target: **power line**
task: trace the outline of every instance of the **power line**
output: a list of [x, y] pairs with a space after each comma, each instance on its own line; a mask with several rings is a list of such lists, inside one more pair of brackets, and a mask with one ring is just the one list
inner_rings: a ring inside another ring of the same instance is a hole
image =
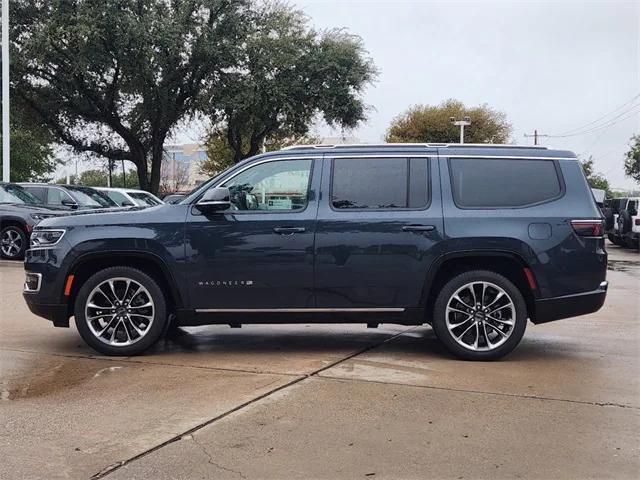
[[615, 109], [596, 119], [579, 127], [562, 132], [553, 136], [561, 136], [573, 133], [574, 132], [582, 130], [595, 124], [599, 122], [609, 116], [617, 112], [636, 100], [636, 99], [640, 98], [640, 93], [639, 93]]
[[639, 107], [640, 107], [640, 103], [630, 108], [614, 117], [603, 124], [594, 127], [586, 130], [578, 131], [574, 133], [563, 134], [549, 135], [549, 137], [557, 138], [561, 138], [570, 137], [594, 133], [601, 131], [622, 122], [639, 114], [640, 114], [640, 110], [633, 111]]

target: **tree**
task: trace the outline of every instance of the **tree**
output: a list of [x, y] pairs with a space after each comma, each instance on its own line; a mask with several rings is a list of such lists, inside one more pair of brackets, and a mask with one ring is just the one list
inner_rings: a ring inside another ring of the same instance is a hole
[[183, 1], [153, 0], [122, 1], [116, 0], [52, 0], [48, 1], [14, 0], [11, 7], [12, 20], [13, 95], [21, 98], [38, 117], [50, 127], [57, 139], [71, 146], [78, 152], [91, 152], [111, 160], [129, 160], [136, 165], [139, 184], [143, 188], [157, 193], [159, 187], [164, 142], [176, 124], [195, 112], [200, 93], [206, 88], [211, 92], [216, 90], [216, 79], [227, 69], [236, 67], [237, 50], [242, 46], [248, 9], [246, 0], [188, 0]]
[[[213, 176], [234, 165], [236, 152], [230, 147], [226, 136], [222, 131], [215, 135], [210, 133], [206, 145], [207, 159], [200, 163], [200, 172], [209, 176]], [[304, 145], [317, 144], [321, 142], [321, 138], [313, 133], [307, 133], [299, 136], [288, 134], [285, 130], [280, 130], [264, 140], [263, 145], [265, 151], [275, 151], [291, 145]]]
[[640, 135], [636, 135], [631, 138], [630, 150], [626, 154], [625, 164], [624, 166], [625, 170], [625, 174], [629, 177], [640, 183]]
[[508, 142], [512, 128], [504, 113], [493, 109], [486, 105], [470, 108], [466, 107], [461, 101], [449, 99], [436, 106], [424, 105], [415, 105], [400, 115], [394, 118], [386, 134], [386, 141], [391, 143], [408, 142], [459, 143], [459, 127], [452, 124], [449, 118], [461, 119], [466, 116], [470, 117], [471, 125], [465, 127], [464, 142], [469, 143], [504, 143]]
[[[79, 185], [91, 187], [108, 187], [108, 172], [104, 169], [90, 169], [82, 172], [77, 176], [75, 174], [70, 176], [70, 183], [74, 185]], [[126, 186], [128, 188], [139, 188], [139, 187], [135, 170], [132, 169], [125, 173], [126, 177], [126, 185], [125, 185], [122, 173], [118, 174], [115, 171], [112, 177], [112, 187], [117, 188], [122, 188]], [[62, 184], [66, 184], [66, 177], [62, 177], [56, 180], [56, 183]]]
[[590, 187], [598, 189], [605, 190], [607, 198], [611, 196], [611, 191], [609, 183], [607, 179], [600, 173], [594, 172], [594, 165], [593, 167], [594, 160], [591, 156], [585, 160], [579, 160], [588, 183]]
[[306, 17], [300, 12], [278, 2], [267, 2], [256, 9], [250, 32], [245, 41], [237, 67], [224, 73], [203, 107], [213, 124], [208, 142], [215, 150], [222, 138], [233, 153], [233, 163], [258, 153], [264, 144], [284, 138], [305, 137], [316, 117], [321, 117], [330, 125], [352, 128], [364, 119], [367, 109], [361, 97], [362, 90], [375, 79], [376, 71], [373, 63], [366, 55], [360, 38], [339, 30], [316, 32], [308, 27]]

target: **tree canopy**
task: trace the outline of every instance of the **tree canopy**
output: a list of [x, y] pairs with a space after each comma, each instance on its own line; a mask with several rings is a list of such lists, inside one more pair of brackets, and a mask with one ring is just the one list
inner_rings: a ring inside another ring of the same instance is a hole
[[209, 145], [225, 143], [233, 154], [233, 161], [237, 162], [258, 153], [265, 144], [277, 144], [284, 139], [305, 138], [314, 120], [320, 115], [328, 124], [346, 128], [354, 127], [365, 118], [367, 108], [361, 97], [362, 90], [375, 79], [376, 71], [372, 61], [367, 57], [360, 38], [340, 30], [318, 32], [308, 27], [306, 17], [300, 12], [278, 2], [268, 2], [256, 11], [253, 27], [247, 36], [236, 68], [223, 73], [220, 84], [215, 86], [204, 107], [213, 124], [209, 136]]
[[466, 116], [470, 117], [471, 125], [465, 127], [464, 136], [465, 143], [504, 143], [508, 142], [512, 129], [511, 124], [507, 121], [505, 113], [493, 109], [486, 105], [482, 105], [475, 107], [466, 107], [461, 101], [449, 99], [436, 106], [428, 105], [415, 105], [392, 120], [386, 135], [386, 141], [391, 143], [408, 142], [459, 143], [459, 127], [452, 124], [450, 118], [454, 117], [459, 120]]
[[579, 160], [586, 178], [589, 185], [592, 188], [600, 189], [605, 191], [607, 197], [611, 197], [611, 190], [610, 185], [608, 181], [603, 174], [594, 171], [594, 161], [593, 157], [588, 157], [590, 158], [583, 160]]
[[128, 159], [136, 165], [139, 185], [156, 193], [159, 187], [163, 143], [177, 123], [195, 112], [200, 93], [206, 88], [212, 90], [222, 70], [236, 67], [237, 52], [246, 34], [247, 2], [240, 0], [191, 0], [187, 1], [139, 0], [132, 2], [113, 0], [52, 0], [48, 1], [14, 0], [11, 7], [13, 75], [12, 94], [19, 97], [51, 128], [57, 139], [82, 152], [91, 152], [112, 160]]
[[625, 164], [624, 166], [625, 170], [625, 174], [629, 177], [640, 183], [640, 135], [636, 135], [631, 138], [630, 150], [626, 154]]

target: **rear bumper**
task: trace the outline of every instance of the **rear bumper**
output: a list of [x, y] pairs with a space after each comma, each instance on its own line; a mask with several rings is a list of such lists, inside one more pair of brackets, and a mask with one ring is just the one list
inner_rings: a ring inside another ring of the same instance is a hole
[[588, 314], [597, 311], [601, 308], [605, 301], [608, 285], [608, 281], [603, 281], [597, 289], [593, 291], [559, 297], [548, 298], [535, 300], [534, 307], [531, 317], [533, 323], [538, 324]]

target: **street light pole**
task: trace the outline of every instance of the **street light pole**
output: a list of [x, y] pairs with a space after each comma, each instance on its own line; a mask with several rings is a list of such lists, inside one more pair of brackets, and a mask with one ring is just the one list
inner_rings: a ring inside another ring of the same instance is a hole
[[469, 125], [471, 124], [470, 117], [466, 116], [465, 116], [463, 120], [456, 120], [455, 117], [450, 117], [450, 119], [451, 123], [455, 125], [460, 127], [460, 144], [464, 144], [464, 127]]
[[2, 0], [2, 61], [2, 157], [2, 162], [3, 166], [2, 173], [2, 178], [4, 182], [10, 182], [10, 112], [9, 89], [9, 0]]

